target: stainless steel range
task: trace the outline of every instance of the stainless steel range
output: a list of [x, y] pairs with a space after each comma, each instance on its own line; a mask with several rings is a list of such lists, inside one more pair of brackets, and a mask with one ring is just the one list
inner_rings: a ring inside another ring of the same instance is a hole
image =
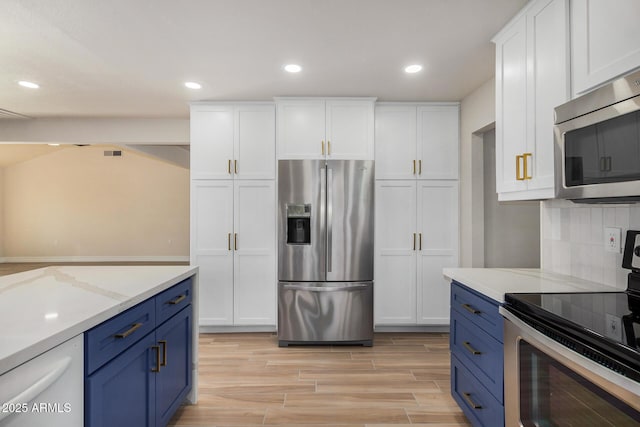
[[373, 261], [374, 207], [374, 161], [340, 160], [280, 160], [278, 167], [278, 189], [279, 209], [278, 230], [279, 242], [278, 251], [278, 338], [280, 347], [295, 344], [323, 344], [332, 343], [373, 345]]
[[631, 269], [627, 292], [550, 293], [507, 294], [500, 312], [504, 316], [505, 396], [505, 425], [510, 426], [640, 426], [640, 231], [628, 231], [623, 267]]

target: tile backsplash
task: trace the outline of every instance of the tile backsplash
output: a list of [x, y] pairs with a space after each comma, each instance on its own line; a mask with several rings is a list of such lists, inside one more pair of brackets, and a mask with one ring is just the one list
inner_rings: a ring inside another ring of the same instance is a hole
[[541, 268], [555, 272], [610, 285], [626, 290], [628, 270], [622, 268], [622, 253], [605, 252], [604, 244], [604, 227], [612, 227], [621, 228], [621, 245], [623, 249], [627, 230], [640, 230], [640, 204], [602, 205], [577, 204], [563, 200], [551, 200], [542, 202], [541, 209]]

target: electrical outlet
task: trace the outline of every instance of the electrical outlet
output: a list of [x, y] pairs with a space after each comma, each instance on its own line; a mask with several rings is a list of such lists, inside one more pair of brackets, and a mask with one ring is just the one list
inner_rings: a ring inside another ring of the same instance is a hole
[[620, 244], [621, 236], [621, 228], [615, 228], [605, 227], [604, 232], [604, 242], [605, 252], [609, 252], [620, 253], [621, 251], [621, 242]]

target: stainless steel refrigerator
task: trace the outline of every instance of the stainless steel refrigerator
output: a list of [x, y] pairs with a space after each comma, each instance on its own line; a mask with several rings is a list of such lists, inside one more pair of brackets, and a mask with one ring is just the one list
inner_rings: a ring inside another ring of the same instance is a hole
[[278, 345], [336, 343], [372, 345], [373, 337], [374, 171], [374, 162], [357, 160], [280, 160], [278, 166], [278, 279]]

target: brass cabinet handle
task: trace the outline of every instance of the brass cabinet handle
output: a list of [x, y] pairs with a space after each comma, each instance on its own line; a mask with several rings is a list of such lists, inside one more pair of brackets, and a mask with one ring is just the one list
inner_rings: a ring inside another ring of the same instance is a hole
[[422, 233], [419, 233], [419, 249], [421, 252], [422, 248]]
[[156, 354], [156, 358], [155, 356], [156, 362], [156, 367], [151, 369], [151, 372], [155, 372], [156, 373], [160, 371], [161, 362], [160, 359], [160, 347], [158, 346], [152, 346], [152, 349], [155, 350]]
[[524, 170], [523, 177], [524, 180], [531, 180], [532, 176], [528, 174], [528, 163], [527, 159], [528, 157], [532, 157], [532, 153], [525, 153], [522, 155], [523, 161], [523, 166]]
[[115, 338], [119, 338], [120, 339], [125, 338], [134, 332], [138, 329], [144, 324], [142, 323], [134, 323], [127, 331], [120, 333], [114, 335]]
[[159, 366], [166, 366], [167, 364], [167, 341], [165, 340], [159, 340], [158, 343], [163, 347], [162, 354], [162, 361], [161, 361]]
[[238, 164], [237, 160], [234, 160], [234, 173], [237, 174], [238, 174]]
[[178, 304], [186, 298], [186, 296], [184, 293], [173, 300], [168, 301], [167, 304], [173, 305], [177, 305]]
[[413, 233], [413, 249], [415, 252], [416, 248], [416, 233]]
[[413, 173], [415, 176], [416, 172], [416, 160], [413, 160]]
[[234, 233], [234, 248], [237, 252], [238, 248], [238, 240], [237, 233]]
[[331, 145], [329, 139], [327, 142], [327, 155], [331, 155]]
[[471, 398], [471, 394], [466, 392], [462, 394], [465, 399], [473, 409], [482, 409], [482, 406], [474, 402]]
[[230, 158], [228, 161], [228, 173], [231, 174], [232, 174], [231, 167], [231, 162], [232, 162]]
[[418, 162], [419, 166], [418, 173], [420, 176], [422, 173], [422, 160], [419, 160]]
[[324, 141], [321, 141], [321, 150], [323, 157], [325, 154], [325, 146]]
[[481, 312], [470, 305], [466, 303], [465, 304], [461, 304], [464, 309], [475, 315], [479, 315]]
[[483, 353], [479, 351], [475, 349], [474, 349], [468, 341], [464, 341], [466, 342], [463, 342], [463, 345], [471, 354], [476, 355], [480, 355]]
[[525, 180], [524, 175], [521, 178], [520, 167], [520, 162], [523, 157], [522, 155], [516, 155], [516, 180], [521, 181]]
[[228, 233], [228, 250], [230, 251], [232, 250], [231, 245], [231, 233]]

